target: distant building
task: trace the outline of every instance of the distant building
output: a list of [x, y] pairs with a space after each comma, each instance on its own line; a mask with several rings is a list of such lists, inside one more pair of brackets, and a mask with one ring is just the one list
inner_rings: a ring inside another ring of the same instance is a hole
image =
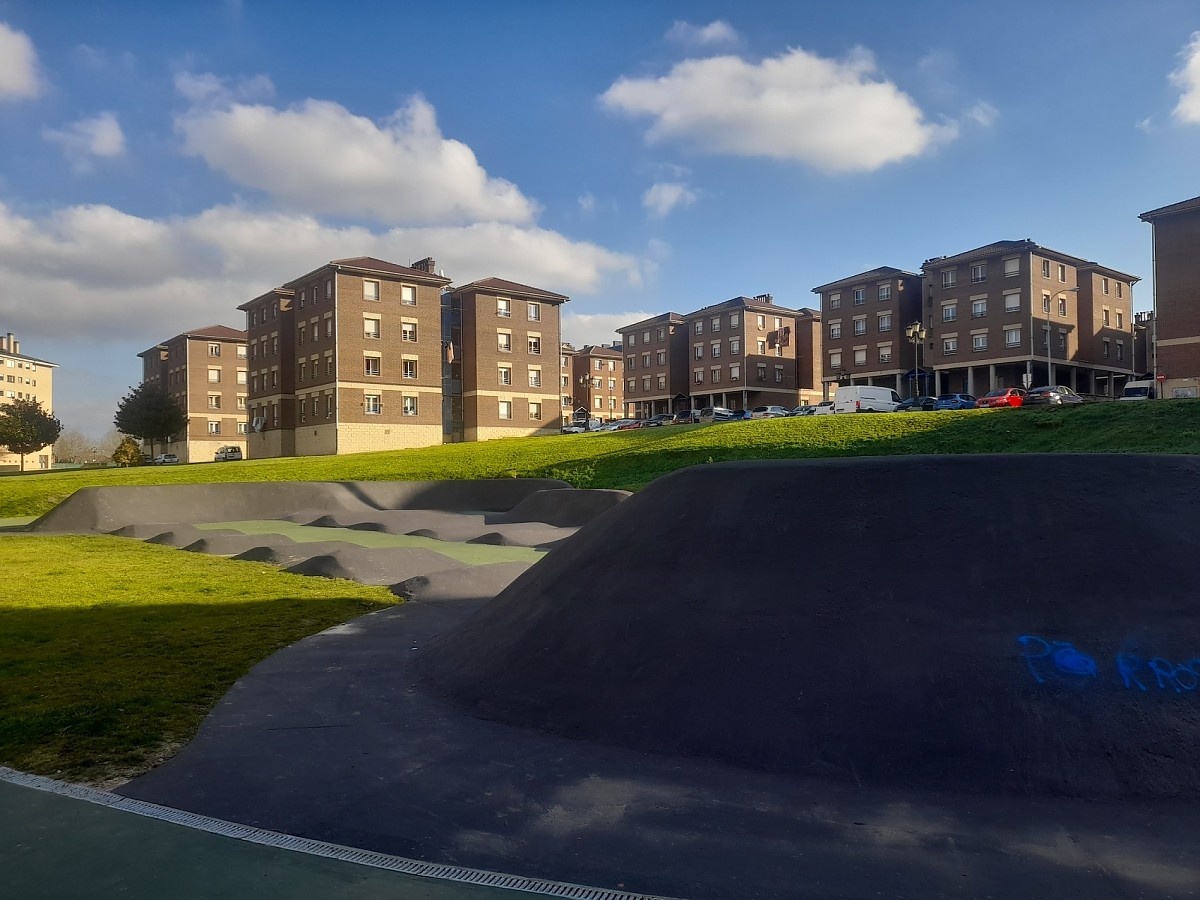
[[625, 358], [623, 399], [624, 417], [643, 418], [689, 408], [687, 376], [688, 332], [684, 317], [672, 311], [616, 329], [621, 335], [622, 352]]
[[[0, 336], [0, 407], [18, 399], [37, 400], [46, 412], [53, 413], [53, 372], [57, 365], [39, 358], [20, 353], [20, 343], [11, 332]], [[26, 456], [26, 468], [49, 469], [53, 464], [53, 446], [47, 446], [31, 456]], [[0, 469], [19, 469], [21, 465], [21, 455], [8, 452], [6, 448], [0, 448]]]
[[1138, 218], [1152, 225], [1154, 269], [1154, 307], [1151, 360], [1150, 369], [1165, 376], [1163, 397], [1200, 397], [1200, 196], [1143, 213]]
[[586, 409], [590, 418], [609, 421], [624, 417], [624, 363], [621, 348], [610, 345], [587, 345], [570, 354], [571, 410]]
[[[189, 419], [182, 433], [173, 436], [166, 446], [155, 445], [155, 451], [175, 453], [182, 462], [212, 461], [217, 447], [232, 445], [245, 449], [248, 426], [247, 417], [248, 375], [245, 332], [222, 325], [213, 325], [179, 334], [140, 353], [143, 364], [142, 382], [157, 385], [176, 400]], [[151, 452], [151, 446], [146, 442], [144, 452]]]

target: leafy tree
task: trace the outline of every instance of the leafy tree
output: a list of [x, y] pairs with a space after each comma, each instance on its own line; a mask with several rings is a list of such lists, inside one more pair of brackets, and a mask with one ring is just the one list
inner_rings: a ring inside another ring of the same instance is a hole
[[142, 463], [142, 455], [139, 443], [133, 437], [124, 437], [111, 456], [114, 462], [123, 467], [136, 466]]
[[39, 401], [30, 399], [17, 399], [0, 408], [0, 445], [21, 456], [21, 472], [25, 467], [25, 456], [54, 443], [62, 432], [62, 425], [56, 417], [43, 410]]
[[186, 414], [172, 397], [159, 387], [151, 383], [143, 383], [130, 391], [119, 403], [114, 418], [114, 425], [121, 433], [150, 441], [152, 452], [154, 443], [166, 443], [175, 434], [185, 429], [188, 421]]

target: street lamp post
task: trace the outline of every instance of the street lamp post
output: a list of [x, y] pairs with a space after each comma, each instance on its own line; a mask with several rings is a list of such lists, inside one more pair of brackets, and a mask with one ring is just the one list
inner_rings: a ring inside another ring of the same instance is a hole
[[[1045, 332], [1047, 361], [1047, 386], [1054, 386], [1053, 367], [1053, 360], [1051, 340], [1052, 334], [1052, 306], [1063, 295], [1069, 293], [1077, 293], [1080, 289], [1076, 287], [1061, 289], [1050, 295], [1046, 303], [1044, 328]], [[1029, 366], [1028, 379], [1030, 383], [1026, 385], [1027, 390], [1033, 386], [1032, 364], [1036, 355], [1033, 328], [1033, 305], [1031, 296], [1031, 338], [1031, 353]]]
[[914, 385], [912, 393], [913, 398], [920, 396], [920, 378], [921, 374], [920, 361], [920, 351], [928, 334], [927, 329], [918, 321], [908, 326], [905, 331], [906, 337], [914, 346]]
[[580, 375], [579, 382], [580, 386], [584, 388], [585, 410], [584, 425], [585, 431], [590, 431], [590, 422], [592, 415], [592, 403], [591, 390], [593, 382], [590, 374]]

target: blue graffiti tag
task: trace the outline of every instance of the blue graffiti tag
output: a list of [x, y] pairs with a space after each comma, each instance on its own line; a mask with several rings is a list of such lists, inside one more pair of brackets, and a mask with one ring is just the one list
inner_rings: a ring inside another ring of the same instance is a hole
[[[1031, 674], [1038, 684], [1044, 684], [1048, 679], [1075, 684], [1085, 683], [1080, 679], [1099, 678], [1100, 668], [1095, 658], [1083, 652], [1067, 641], [1051, 641], [1036, 635], [1023, 635], [1016, 639], [1023, 651], [1022, 655]], [[1193, 658], [1177, 664], [1160, 655], [1147, 660], [1137, 654], [1121, 651], [1115, 655], [1115, 668], [1124, 688], [1147, 692], [1151, 674], [1159, 690], [1172, 691], [1179, 694], [1196, 692], [1200, 685], [1200, 658]]]

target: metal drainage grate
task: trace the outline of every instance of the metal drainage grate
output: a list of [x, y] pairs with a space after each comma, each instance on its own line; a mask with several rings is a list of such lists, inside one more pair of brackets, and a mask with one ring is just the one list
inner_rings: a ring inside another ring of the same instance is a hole
[[408, 875], [499, 888], [572, 900], [673, 900], [671, 898], [585, 886], [447, 865], [435, 864], [284, 834], [226, 821], [35, 775], [28, 774], [0, 766], [0, 781], [59, 795], [255, 844], [383, 869]]

